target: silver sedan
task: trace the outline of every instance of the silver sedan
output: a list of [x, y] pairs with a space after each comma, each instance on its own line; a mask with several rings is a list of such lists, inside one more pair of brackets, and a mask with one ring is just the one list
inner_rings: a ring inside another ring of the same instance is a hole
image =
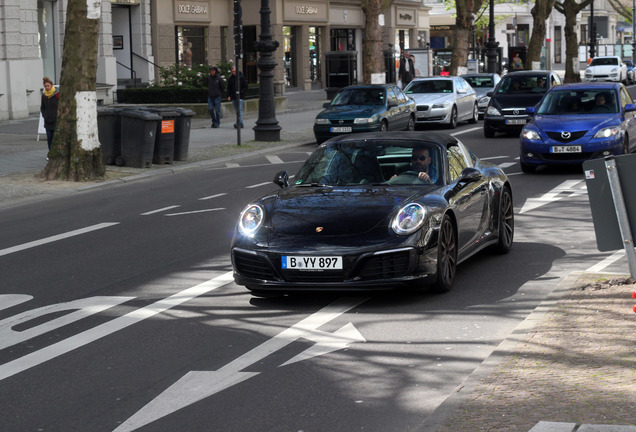
[[441, 124], [446, 125], [450, 128], [455, 128], [459, 121], [467, 121], [471, 123], [476, 123], [479, 115], [475, 90], [461, 77], [453, 76], [449, 77], [433, 77], [414, 79], [403, 91], [416, 102], [415, 125], [432, 124]]

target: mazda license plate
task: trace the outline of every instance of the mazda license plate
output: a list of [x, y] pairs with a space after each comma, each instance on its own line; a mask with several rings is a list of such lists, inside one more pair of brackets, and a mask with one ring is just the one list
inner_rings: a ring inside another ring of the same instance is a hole
[[282, 269], [309, 270], [341, 270], [343, 267], [343, 262], [342, 257], [338, 256], [281, 256], [281, 265]]
[[578, 146], [552, 146], [550, 150], [551, 153], [581, 153], [582, 151], [582, 147], [577, 145]]

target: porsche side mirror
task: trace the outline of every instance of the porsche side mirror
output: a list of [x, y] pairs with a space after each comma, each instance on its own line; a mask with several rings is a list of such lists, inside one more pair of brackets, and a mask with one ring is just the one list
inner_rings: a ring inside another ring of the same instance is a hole
[[290, 187], [289, 182], [289, 176], [287, 172], [285, 171], [279, 171], [275, 176], [273, 180], [274, 183], [280, 187], [284, 189], [288, 189]]
[[470, 183], [478, 181], [482, 178], [480, 171], [474, 168], [464, 168], [460, 174], [460, 176], [458, 180], [458, 184], [463, 183]]

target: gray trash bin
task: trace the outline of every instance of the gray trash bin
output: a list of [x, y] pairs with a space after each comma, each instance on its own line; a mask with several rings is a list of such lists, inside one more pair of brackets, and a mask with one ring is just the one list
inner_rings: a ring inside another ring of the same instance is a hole
[[121, 123], [121, 164], [127, 166], [141, 168], [150, 168], [152, 164], [154, 150], [157, 130], [161, 123], [162, 117], [155, 113], [141, 110], [124, 110], [120, 113]]
[[98, 135], [102, 151], [103, 163], [110, 165], [116, 164], [117, 160], [120, 160], [121, 150], [121, 122], [120, 115], [122, 108], [106, 108], [97, 110], [98, 116]]
[[173, 163], [174, 157], [175, 129], [177, 120], [181, 115], [173, 108], [146, 108], [150, 112], [155, 113], [161, 116], [161, 120], [158, 124], [157, 129], [153, 160], [153, 164], [169, 164]]
[[189, 109], [183, 108], [176, 108], [176, 111], [181, 115], [176, 119], [175, 130], [174, 155], [174, 161], [186, 161], [188, 157], [191, 122], [192, 118], [195, 114], [195, 112]]

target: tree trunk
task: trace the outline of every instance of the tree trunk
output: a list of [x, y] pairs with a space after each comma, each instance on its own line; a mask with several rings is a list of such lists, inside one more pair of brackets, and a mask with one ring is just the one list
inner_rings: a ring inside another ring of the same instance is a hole
[[565, 25], [564, 32], [566, 40], [566, 64], [564, 82], [567, 83], [581, 82], [580, 73], [574, 70], [573, 62], [578, 60], [578, 38], [575, 30], [576, 22], [576, 18], [579, 13], [593, 1], [591, 0], [585, 0], [579, 4], [574, 0], [565, 0], [561, 3], [555, 3], [555, 9], [564, 15], [566, 20]]
[[533, 31], [529, 43], [525, 61], [525, 69], [532, 70], [532, 62], [540, 62], [541, 51], [546, 35], [546, 22], [555, 4], [556, 0], [536, 0], [535, 4], [531, 10], [531, 13], [533, 17]]
[[452, 34], [452, 51], [450, 67], [450, 75], [458, 75], [458, 70], [460, 66], [467, 66], [469, 47], [469, 42], [471, 33], [472, 21], [472, 15], [474, 11], [474, 4], [473, 0], [456, 0], [456, 17], [455, 30]]
[[101, 149], [98, 138], [96, 100], [96, 80], [98, 40], [101, 10], [101, 0], [68, 0], [59, 94], [58, 115], [48, 163], [41, 175], [48, 180], [56, 179], [75, 181], [89, 181], [104, 176], [104, 168]]
[[362, 5], [362, 9], [365, 15], [365, 35], [363, 45], [363, 56], [362, 60], [363, 74], [363, 83], [367, 84], [371, 83], [371, 74], [384, 72], [382, 43], [383, 45], [383, 29], [379, 24], [379, 16], [382, 12], [382, 0], [365, 0]]

